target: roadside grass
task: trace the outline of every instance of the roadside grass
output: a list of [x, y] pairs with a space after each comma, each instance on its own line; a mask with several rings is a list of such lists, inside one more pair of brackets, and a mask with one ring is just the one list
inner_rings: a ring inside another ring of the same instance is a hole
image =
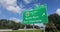
[[[24, 32], [24, 30], [14, 30], [12, 31], [6, 31], [9, 32]], [[26, 30], [26, 32], [33, 32], [33, 30]], [[43, 32], [40, 30], [35, 30], [35, 32]]]
[[[5, 32], [24, 32], [24, 30], [14, 30], [12, 31], [2, 31]], [[42, 30], [38, 29], [39, 30], [35, 30], [34, 32], [42, 32]], [[26, 30], [26, 32], [32, 32], [34, 31], [32, 30]], [[57, 32], [60, 32], [58, 29]], [[52, 32], [51, 30], [50, 32]], [[55, 30], [54, 32], [56, 32]]]

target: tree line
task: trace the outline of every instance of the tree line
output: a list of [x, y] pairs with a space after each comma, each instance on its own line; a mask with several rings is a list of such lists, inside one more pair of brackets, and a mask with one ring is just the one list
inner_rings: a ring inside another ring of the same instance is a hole
[[[24, 25], [20, 22], [16, 22], [12, 20], [2, 19], [0, 21], [0, 29], [13, 29], [14, 28], [23, 29], [25, 25]], [[33, 28], [33, 25], [26, 25], [28, 29], [29, 28]], [[35, 25], [35, 28], [39, 29], [38, 28], [40, 27]]]
[[[0, 29], [11, 29], [15, 27], [20, 28], [20, 29], [24, 28], [25, 24], [24, 26], [21, 22], [16, 22], [12, 20], [2, 19], [0, 19]], [[46, 27], [53, 28], [60, 30], [60, 15], [59, 15], [55, 13], [48, 16], [48, 24], [47, 22]], [[27, 28], [32, 28], [34, 26], [32, 25], [27, 25], [26, 24]], [[35, 28], [40, 28], [40, 27], [35, 25]]]
[[48, 32], [51, 31], [49, 32], [53, 31], [51, 32], [57, 32], [59, 30], [60, 32], [60, 15], [59, 15], [55, 13], [48, 16], [48, 23], [46, 25], [46, 31]]

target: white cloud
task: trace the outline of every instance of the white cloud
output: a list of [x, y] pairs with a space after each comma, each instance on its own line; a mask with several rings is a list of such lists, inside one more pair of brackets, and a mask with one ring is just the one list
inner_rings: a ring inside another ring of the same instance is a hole
[[34, 24], [40, 26], [38, 27], [43, 27], [44, 26], [43, 23], [39, 23], [41, 24]]
[[9, 11], [17, 13], [21, 13], [21, 9], [17, 4], [17, 0], [0, 0], [0, 4], [2, 5]]
[[20, 13], [21, 12], [21, 8], [17, 7], [19, 6], [16, 7], [12, 6], [8, 6], [7, 8], [8, 10], [13, 12]]
[[30, 4], [31, 0], [24, 0], [24, 2], [28, 4], [29, 2]]
[[19, 6], [21, 7], [21, 8], [25, 6], [21, 3], [20, 4]]
[[3, 6], [7, 7], [8, 6], [16, 6], [16, 0], [1, 0], [0, 2]]
[[59, 16], [60, 14], [60, 9], [57, 9], [56, 12]]
[[8, 19], [11, 20], [12, 20], [16, 22], [22, 22], [22, 20], [12, 17], [13, 18]]

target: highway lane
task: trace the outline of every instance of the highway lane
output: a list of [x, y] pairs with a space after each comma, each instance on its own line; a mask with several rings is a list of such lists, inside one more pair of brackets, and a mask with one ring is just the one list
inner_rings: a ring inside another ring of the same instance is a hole
[[[0, 32], [7, 31], [5, 32], [10, 31], [14, 31], [11, 29], [0, 29]], [[25, 29], [28, 30], [34, 30], [32, 29]], [[25, 30], [23, 29], [17, 29], [20, 30]], [[33, 29], [36, 30], [38, 29]]]

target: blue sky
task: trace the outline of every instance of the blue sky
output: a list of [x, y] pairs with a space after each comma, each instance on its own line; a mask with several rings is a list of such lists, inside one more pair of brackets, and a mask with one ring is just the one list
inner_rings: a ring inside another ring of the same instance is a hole
[[59, 11], [60, 13], [60, 0], [0, 0], [0, 19], [4, 19], [15, 20], [21, 21], [22, 19], [22, 15], [23, 11], [34, 9], [34, 8], [36, 5], [40, 5], [47, 4], [47, 13], [48, 15], [58, 12], [56, 13], [60, 15]]

